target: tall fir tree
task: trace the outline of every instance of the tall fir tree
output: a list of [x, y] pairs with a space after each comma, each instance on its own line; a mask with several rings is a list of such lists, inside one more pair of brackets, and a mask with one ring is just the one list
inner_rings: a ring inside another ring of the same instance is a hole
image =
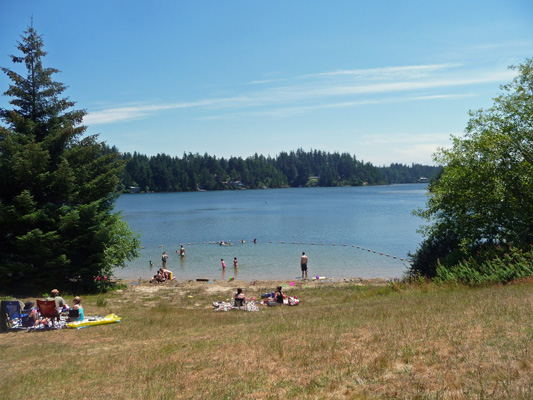
[[0, 119], [5, 123], [0, 128], [0, 239], [0, 289], [14, 288], [51, 289], [51, 285], [64, 288], [82, 286], [86, 290], [95, 288], [95, 276], [110, 276], [115, 267], [123, 267], [126, 261], [136, 257], [140, 241], [118, 214], [113, 212], [117, 183], [125, 165], [115, 152], [111, 152], [96, 136], [82, 136], [87, 128], [81, 124], [86, 111], [72, 109], [76, 103], [62, 96], [66, 86], [52, 79], [59, 70], [43, 67], [43, 41], [31, 24], [17, 46], [21, 56], [10, 56], [14, 64], [25, 64], [26, 76], [6, 68], [1, 68], [12, 82], [4, 95], [9, 96], [12, 109], [0, 109]]

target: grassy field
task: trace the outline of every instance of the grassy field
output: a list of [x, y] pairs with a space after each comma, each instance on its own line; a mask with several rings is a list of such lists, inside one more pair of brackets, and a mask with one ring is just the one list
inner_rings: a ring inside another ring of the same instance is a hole
[[[430, 285], [408, 286], [398, 284], [381, 287], [358, 286], [350, 283], [309, 288], [300, 287], [286, 292], [298, 296], [302, 300], [298, 307], [261, 307], [259, 312], [214, 312], [210, 302], [230, 297], [234, 291], [231, 287], [224, 294], [211, 293], [201, 287], [189, 288], [159, 287], [157, 291], [146, 292], [133, 287], [122, 292], [84, 298], [85, 315], [103, 315], [113, 312], [123, 318], [121, 323], [84, 329], [37, 332], [15, 332], [0, 335], [0, 399], [370, 399], [499, 399], [533, 399], [533, 281], [501, 286], [479, 288], [447, 287]], [[247, 296], [259, 296], [266, 288], [246, 290]]]

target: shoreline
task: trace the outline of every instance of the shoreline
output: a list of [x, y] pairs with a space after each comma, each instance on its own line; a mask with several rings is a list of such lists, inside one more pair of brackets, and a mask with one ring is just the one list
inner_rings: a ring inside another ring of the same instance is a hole
[[303, 289], [314, 288], [326, 285], [329, 286], [344, 286], [348, 285], [367, 286], [385, 286], [390, 283], [390, 279], [384, 278], [365, 278], [353, 277], [355, 278], [333, 279], [334, 278], [304, 280], [300, 279], [281, 279], [245, 281], [239, 280], [213, 280], [207, 281], [185, 280], [174, 280], [161, 283], [150, 283], [148, 279], [125, 279], [121, 280], [128, 285], [127, 290], [131, 290], [145, 292], [158, 292], [160, 289], [182, 291], [194, 289], [204, 289], [209, 293], [233, 291], [240, 287], [248, 296], [253, 292], [271, 292], [278, 286], [282, 286], [284, 291], [294, 289]]

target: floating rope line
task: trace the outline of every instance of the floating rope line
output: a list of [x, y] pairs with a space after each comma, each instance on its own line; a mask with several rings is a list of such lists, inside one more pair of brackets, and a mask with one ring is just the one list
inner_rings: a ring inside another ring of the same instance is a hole
[[[204, 245], [208, 244], [227, 245], [236, 245], [249, 243], [244, 241], [239, 241], [235, 243], [228, 241], [229, 242], [221, 241], [208, 241], [210, 242], [203, 241], [202, 244]], [[356, 248], [362, 250], [362, 251], [367, 250], [367, 252], [378, 255], [387, 257], [391, 257], [390, 254], [380, 252], [355, 245], [351, 245], [352, 248]], [[280, 241], [277, 243], [282, 244], [305, 245], [305, 242], [292, 242], [288, 243], [284, 241]], [[319, 244], [323, 246], [329, 245], [334, 247], [339, 246], [346, 247], [349, 246], [345, 243], [341, 245], [338, 245], [334, 243], [330, 244], [323, 243]], [[408, 263], [412, 263], [412, 259], [403, 258], [399, 258], [396, 256], [392, 256], [392, 259], [397, 259], [401, 261], [407, 261]], [[196, 245], [196, 242], [188, 242], [187, 245], [192, 246]], [[319, 245], [313, 242], [309, 244], [313, 246]], [[158, 248], [163, 248], [165, 245], [159, 245]], [[256, 244], [252, 240], [250, 243]], [[272, 241], [268, 241], [268, 243], [272, 244]], [[144, 245], [141, 249], [145, 249]]]

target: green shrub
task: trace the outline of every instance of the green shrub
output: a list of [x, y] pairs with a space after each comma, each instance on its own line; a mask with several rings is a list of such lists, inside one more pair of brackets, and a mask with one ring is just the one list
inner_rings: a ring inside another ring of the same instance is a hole
[[441, 264], [437, 267], [437, 271], [436, 281], [443, 282], [459, 282], [471, 285], [476, 285], [490, 283], [503, 283], [522, 278], [533, 276], [533, 247], [526, 250], [510, 246], [493, 246], [480, 250], [477, 254], [459, 262], [456, 265], [448, 266]]

